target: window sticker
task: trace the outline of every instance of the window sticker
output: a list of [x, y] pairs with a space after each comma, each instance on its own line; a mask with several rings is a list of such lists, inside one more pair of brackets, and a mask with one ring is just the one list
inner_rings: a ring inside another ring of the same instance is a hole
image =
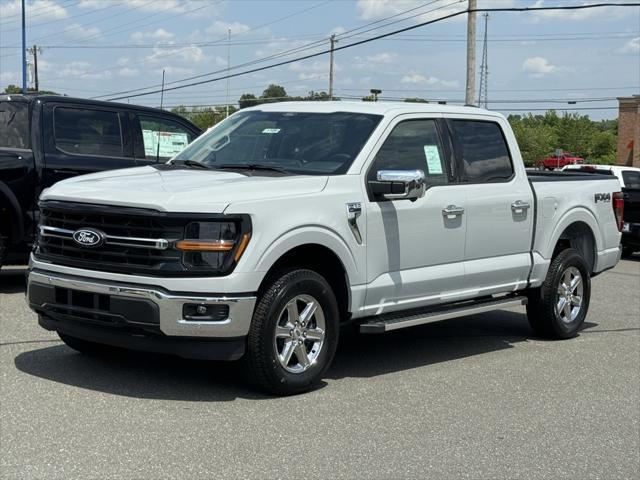
[[433, 175], [439, 175], [443, 173], [442, 165], [437, 145], [426, 145], [423, 147], [427, 163], [428, 174]]
[[262, 133], [267, 134], [274, 134], [279, 133], [281, 129], [277, 128], [265, 128], [262, 132]]
[[184, 149], [188, 143], [188, 138], [186, 133], [157, 131], [142, 129], [146, 157], [153, 157], [157, 155], [160, 157], [172, 157]]

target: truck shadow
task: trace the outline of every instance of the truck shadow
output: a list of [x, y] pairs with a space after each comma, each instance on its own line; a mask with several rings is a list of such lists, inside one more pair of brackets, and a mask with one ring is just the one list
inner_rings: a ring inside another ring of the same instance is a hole
[[0, 294], [8, 294], [26, 292], [26, 268], [22, 267], [16, 268], [12, 267], [10, 268], [4, 267], [0, 272]]
[[[15, 357], [15, 365], [21, 372], [58, 383], [120, 396], [150, 399], [214, 402], [241, 398], [258, 400], [272, 398], [252, 390], [242, 378], [239, 364], [193, 361], [173, 357], [132, 352], [119, 352], [115, 355], [102, 357], [81, 355], [62, 344], [23, 352]], [[519, 342], [525, 342], [534, 338], [524, 315], [517, 312], [500, 311], [435, 323], [379, 336], [350, 334], [343, 337], [332, 367], [326, 375], [327, 380], [351, 377], [368, 378], [390, 373], [433, 366], [442, 363], [512, 348]], [[596, 325], [587, 323], [586, 329]], [[423, 374], [430, 375], [427, 367]]]

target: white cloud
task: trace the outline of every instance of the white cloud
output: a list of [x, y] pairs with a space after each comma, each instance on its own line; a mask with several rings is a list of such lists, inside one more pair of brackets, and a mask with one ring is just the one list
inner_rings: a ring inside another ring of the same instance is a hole
[[116, 72], [118, 76], [125, 77], [130, 77], [137, 76], [139, 73], [138, 69], [126, 67], [123, 67]]
[[11, 83], [17, 83], [22, 80], [21, 79], [21, 75], [17, 72], [7, 71], [2, 71], [4, 72], [0, 72], [0, 82], [8, 84]]
[[130, 35], [131, 40], [138, 42], [146, 40], [165, 41], [171, 40], [174, 36], [174, 34], [168, 31], [163, 28], [159, 28], [153, 31], [144, 32], [140, 31], [135, 32]]
[[[467, 6], [467, 1], [451, 1], [447, 4], [439, 4], [426, 5], [423, 9], [419, 7], [426, 3], [421, 0], [407, 0], [403, 1], [395, 0], [358, 0], [357, 5], [360, 19], [369, 21], [374, 20], [378, 20], [410, 10], [413, 10], [407, 13], [408, 16], [415, 15], [411, 20], [416, 23], [428, 21], [466, 10]], [[507, 6], [513, 3], [514, 0], [502, 0], [500, 6]], [[453, 18], [452, 20], [465, 20], [467, 16], [463, 14]], [[480, 0], [479, 7], [483, 4], [491, 4], [490, 0]]]
[[529, 74], [534, 77], [541, 77], [546, 75], [555, 73], [558, 71], [558, 67], [549, 63], [548, 59], [541, 57], [530, 57], [525, 60], [522, 65], [522, 71]]
[[[27, 20], [29, 23], [31, 14], [38, 15], [34, 21], [38, 21], [54, 19], [60, 19], [67, 18], [68, 14], [65, 8], [52, 0], [36, 0], [25, 4], [26, 10]], [[0, 19], [4, 19], [10, 16], [20, 16], [22, 11], [21, 6], [21, 0], [14, 0], [6, 3], [0, 4]], [[16, 24], [17, 24], [19, 20], [15, 20]]]
[[192, 44], [191, 46], [175, 48], [161, 48], [155, 47], [152, 54], [145, 57], [145, 63], [153, 63], [164, 62], [169, 57], [174, 61], [176, 60], [180, 62], [191, 63], [201, 63], [209, 60], [202, 50], [202, 49]]
[[390, 52], [384, 52], [368, 56], [364, 58], [368, 62], [378, 64], [389, 64], [395, 62], [398, 56], [396, 53]]
[[235, 35], [245, 33], [250, 30], [250, 26], [238, 22], [234, 22], [230, 23], [217, 20], [210, 26], [206, 30], [207, 33], [217, 35], [227, 35], [229, 29], [231, 29], [231, 36]]
[[98, 36], [101, 32], [100, 28], [95, 27], [90, 27], [84, 28], [81, 24], [75, 23], [64, 27], [65, 34], [70, 37], [78, 39], [86, 39], [89, 37]]
[[95, 71], [91, 70], [91, 64], [83, 61], [73, 61], [53, 70], [54, 76], [58, 78], [73, 77], [80, 77], [83, 79], [106, 79], [111, 78], [112, 74], [108, 70], [100, 71]]
[[[329, 63], [321, 61], [314, 61], [312, 62], [296, 62], [289, 65], [290, 70], [297, 73], [300, 80], [313, 80], [328, 77], [329, 69]], [[334, 62], [334, 72], [338, 72], [342, 70], [341, 66], [336, 62]]]
[[167, 65], [163, 67], [158, 69], [154, 73], [158, 74], [162, 74], [163, 69], [167, 75], [190, 75], [196, 72], [191, 68], [175, 66]]
[[[148, 11], [157, 12], [161, 11], [166, 12], [182, 12], [192, 9], [188, 8], [192, 2], [181, 2], [178, 0], [156, 0], [152, 1], [146, 0], [128, 0], [126, 3], [126, 8], [134, 8], [143, 11]], [[81, 0], [78, 6], [82, 8], [102, 9], [107, 7], [114, 6], [113, 0]]]
[[343, 34], [346, 30], [344, 27], [338, 26], [330, 30], [328, 33], [329, 36], [334, 34], [337, 35]]
[[[532, 12], [532, 18], [539, 21], [546, 20], [581, 21], [595, 19], [602, 19], [605, 17], [618, 17], [624, 14], [623, 11], [628, 9], [611, 7], [610, 6], [597, 8], [569, 10], [554, 10], [536, 11]], [[545, 0], [537, 0], [531, 7], [555, 6], [545, 2]], [[597, 3], [597, 1], [584, 1], [577, 5], [587, 5]]]
[[456, 80], [445, 80], [432, 76], [425, 76], [421, 74], [414, 72], [410, 72], [409, 74], [405, 75], [401, 78], [401, 83], [410, 84], [442, 85], [441, 86], [454, 88], [459, 86], [459, 82]]
[[623, 52], [628, 53], [636, 53], [640, 52], [640, 37], [635, 37], [625, 44], [623, 48], [622, 49]]

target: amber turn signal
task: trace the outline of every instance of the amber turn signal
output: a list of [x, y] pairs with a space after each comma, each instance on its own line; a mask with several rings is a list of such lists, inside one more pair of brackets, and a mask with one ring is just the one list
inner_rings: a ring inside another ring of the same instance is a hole
[[235, 254], [234, 259], [237, 263], [238, 262], [245, 250], [248, 244], [251, 234], [249, 233], [245, 233], [247, 234], [244, 234], [241, 240], [238, 248]]
[[220, 252], [224, 252], [232, 250], [235, 243], [233, 240], [181, 240], [175, 243], [175, 249], [186, 251], [197, 251]]

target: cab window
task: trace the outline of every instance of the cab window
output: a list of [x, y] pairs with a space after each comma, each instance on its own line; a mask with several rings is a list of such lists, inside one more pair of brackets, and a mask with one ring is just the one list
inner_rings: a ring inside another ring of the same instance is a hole
[[427, 185], [445, 184], [449, 182], [447, 164], [434, 119], [404, 120], [397, 124], [386, 139], [377, 154], [368, 175], [368, 181], [377, 181], [377, 172], [383, 170], [422, 170], [425, 174]]
[[122, 131], [118, 112], [66, 107], [55, 107], [54, 112], [54, 136], [55, 144], [58, 149], [71, 154], [119, 157], [123, 157], [123, 146]]
[[180, 152], [192, 141], [194, 137], [193, 133], [177, 122], [170, 120], [157, 117], [139, 115], [144, 147], [145, 159], [152, 159], [167, 160]]

